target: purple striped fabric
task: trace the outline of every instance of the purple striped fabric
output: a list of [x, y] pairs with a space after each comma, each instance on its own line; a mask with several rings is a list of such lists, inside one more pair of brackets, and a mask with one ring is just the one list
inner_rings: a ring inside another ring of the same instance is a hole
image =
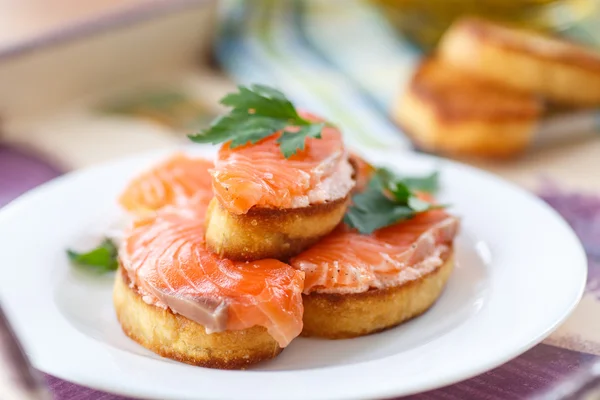
[[0, 145], [0, 206], [2, 206], [29, 189], [41, 184], [61, 174], [59, 169], [47, 162], [43, 161], [30, 152]]
[[[583, 365], [600, 358], [592, 355], [568, 350], [544, 344], [540, 344], [524, 354], [500, 367], [472, 379], [441, 389], [413, 396], [410, 399], [427, 400], [447, 399], [452, 400], [477, 399], [492, 400], [525, 398], [556, 383]], [[600, 260], [593, 257], [600, 257], [600, 235], [598, 230], [600, 218], [600, 199], [596, 197], [564, 193], [551, 185], [547, 185], [542, 192], [542, 197], [565, 217], [580, 236], [588, 252], [592, 265], [600, 265]], [[34, 155], [25, 151], [0, 146], [0, 206], [29, 189], [61, 174], [57, 168], [41, 160]], [[56, 400], [126, 400], [126, 398], [85, 388], [47, 375], [46, 380]], [[590, 268], [596, 272], [598, 268]]]
[[[421, 400], [464, 400], [469, 399], [492, 400], [520, 399], [547, 388], [562, 378], [567, 376], [581, 366], [598, 357], [587, 354], [571, 351], [548, 345], [541, 344], [501, 367], [464, 382], [441, 389], [413, 396], [408, 399]], [[57, 400], [127, 400], [123, 397], [103, 393], [66, 382], [47, 375], [48, 383]]]
[[98, 391], [84, 387], [47, 375], [46, 376], [46, 380], [54, 397], [55, 400], [129, 400], [129, 398]]

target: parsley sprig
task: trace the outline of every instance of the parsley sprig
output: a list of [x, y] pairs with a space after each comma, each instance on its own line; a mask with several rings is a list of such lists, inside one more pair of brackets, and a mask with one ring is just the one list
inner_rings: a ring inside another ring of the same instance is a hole
[[283, 93], [273, 88], [263, 85], [255, 84], [248, 87], [239, 85], [238, 92], [226, 95], [220, 102], [225, 105], [233, 108], [229, 113], [218, 118], [206, 129], [197, 134], [188, 136], [192, 141], [200, 143], [209, 143], [216, 144], [231, 141], [230, 147], [235, 148], [249, 143], [253, 144], [278, 131], [283, 132], [277, 141], [284, 156], [288, 158], [305, 148], [306, 137], [321, 138], [321, 132], [326, 123], [306, 120], [300, 116], [291, 101], [287, 99]]
[[113, 242], [109, 239], [105, 239], [99, 246], [86, 252], [78, 252], [68, 249], [67, 254], [71, 262], [75, 265], [97, 273], [104, 273], [117, 270], [118, 266], [117, 253], [117, 248]]
[[418, 213], [441, 207], [423, 200], [416, 195], [415, 191], [434, 193], [438, 188], [438, 172], [422, 177], [399, 177], [393, 172], [385, 168], [378, 168], [370, 180], [366, 190], [353, 196], [353, 204], [349, 207], [343, 222], [364, 234], [369, 234], [376, 230], [413, 217]]

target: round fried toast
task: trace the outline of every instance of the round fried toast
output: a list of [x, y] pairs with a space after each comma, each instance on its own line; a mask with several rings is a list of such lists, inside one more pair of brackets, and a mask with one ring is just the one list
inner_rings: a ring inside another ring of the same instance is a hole
[[445, 62], [470, 73], [523, 92], [539, 94], [553, 102], [573, 106], [594, 106], [600, 104], [600, 52], [573, 43], [532, 32], [502, 26], [478, 19], [469, 18], [460, 21], [453, 25], [441, 40], [438, 51], [439, 58]]
[[409, 84], [392, 111], [394, 119], [420, 148], [432, 152], [458, 155], [496, 157], [509, 157], [522, 151], [530, 142], [542, 110], [541, 102], [533, 96], [502, 87], [484, 80], [475, 78], [436, 59], [426, 59], [418, 67]]
[[282, 350], [274, 339], [269, 335], [264, 327], [256, 326], [248, 329], [207, 334], [203, 326], [170, 311], [145, 303], [139, 294], [129, 287], [123, 272], [119, 270], [115, 280], [113, 299], [118, 319], [125, 334], [144, 347], [162, 356], [188, 364], [221, 369], [242, 369], [252, 364], [276, 357]]
[[234, 260], [252, 260], [272, 258], [284, 261], [298, 254], [334, 229], [342, 219], [349, 201], [349, 195], [344, 198], [301, 208], [295, 208], [277, 209], [253, 207], [245, 214], [238, 215], [231, 213], [222, 206], [216, 198], [211, 199], [206, 216], [206, 238], [207, 248], [220, 256]]
[[384, 289], [373, 289], [363, 293], [345, 294], [312, 293], [303, 296], [304, 311], [302, 336], [335, 339], [358, 337], [381, 331], [398, 325], [427, 311], [440, 296], [453, 269], [454, 263], [453, 252], [451, 251], [444, 256], [444, 263], [431, 272], [421, 277], [398, 286]]

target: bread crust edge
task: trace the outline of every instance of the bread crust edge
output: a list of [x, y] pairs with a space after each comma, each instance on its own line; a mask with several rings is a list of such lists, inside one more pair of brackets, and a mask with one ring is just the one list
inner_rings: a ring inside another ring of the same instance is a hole
[[383, 289], [372, 289], [363, 293], [345, 294], [314, 293], [303, 295], [304, 311], [304, 326], [301, 336], [334, 339], [352, 338], [371, 334], [389, 329], [399, 325], [426, 312], [438, 299], [443, 291], [454, 267], [454, 252], [451, 250], [443, 256], [443, 263], [434, 270], [419, 278], [394, 287]]
[[247, 214], [236, 215], [225, 209], [216, 198], [211, 199], [206, 216], [206, 241], [208, 249], [222, 257], [240, 261], [249, 261], [269, 258], [273, 258], [285, 261], [312, 245], [335, 228], [343, 218], [350, 198], [349, 193], [346, 197], [331, 201], [300, 208], [277, 209], [252, 207]]
[[117, 317], [124, 333], [131, 339], [160, 356], [188, 364], [216, 369], [243, 369], [264, 360], [272, 359], [279, 354], [282, 350], [264, 327], [256, 326], [243, 330], [219, 332], [208, 334], [203, 326], [169, 310], [145, 303], [140, 295], [129, 286], [124, 270], [120, 268], [116, 275], [113, 292], [113, 301]]

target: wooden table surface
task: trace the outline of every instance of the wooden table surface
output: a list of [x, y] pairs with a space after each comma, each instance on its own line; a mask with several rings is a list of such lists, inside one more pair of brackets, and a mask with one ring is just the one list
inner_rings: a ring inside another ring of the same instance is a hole
[[0, 54], [5, 51], [23, 46], [40, 39], [85, 23], [93, 19], [96, 20], [108, 15], [133, 8], [142, 5], [163, 2], [167, 0], [88, 0], [84, 1], [76, 0], [0, 0], [0, 24], [2, 31], [0, 38]]

